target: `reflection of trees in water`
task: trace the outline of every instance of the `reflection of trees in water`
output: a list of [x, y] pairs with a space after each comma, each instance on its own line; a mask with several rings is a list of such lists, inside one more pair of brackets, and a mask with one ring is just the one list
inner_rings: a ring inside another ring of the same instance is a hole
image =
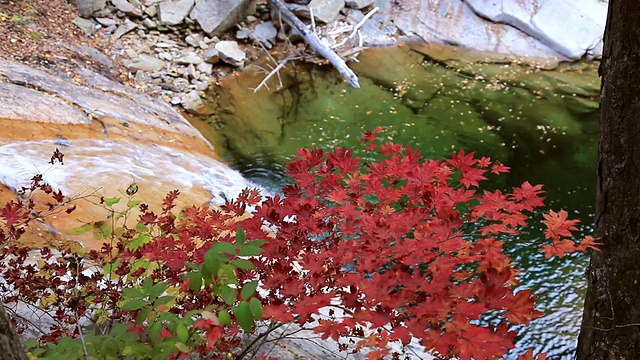
[[280, 127], [280, 144], [284, 143], [287, 139], [286, 132], [286, 126], [293, 124], [300, 120], [301, 106], [306, 103], [309, 103], [317, 99], [319, 95], [316, 88], [315, 75], [322, 76], [322, 72], [318, 72], [315, 65], [302, 65], [298, 64], [294, 70], [287, 73], [286, 78], [283, 79], [284, 85], [281, 89], [276, 90], [273, 94], [278, 97], [281, 104], [281, 114], [277, 117]]

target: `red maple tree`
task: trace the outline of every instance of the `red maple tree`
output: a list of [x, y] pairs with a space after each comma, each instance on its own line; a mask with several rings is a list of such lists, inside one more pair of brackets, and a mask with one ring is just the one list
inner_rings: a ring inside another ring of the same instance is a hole
[[[381, 358], [392, 351], [386, 348], [389, 342], [397, 341], [405, 345], [414, 337], [441, 358], [478, 359], [501, 357], [514, 347], [515, 333], [510, 326], [525, 325], [543, 314], [535, 309], [535, 297], [527, 290], [515, 292], [518, 271], [503, 250], [502, 235], [516, 234], [525, 226], [532, 211], [543, 206], [542, 187], [527, 182], [509, 192], [480, 190], [480, 184], [489, 173], [500, 174], [509, 168], [486, 157], [476, 159], [473, 153], [457, 152], [448, 160], [427, 160], [409, 147], [391, 143], [379, 145], [374, 142], [379, 128], [362, 136], [368, 147], [362, 160], [343, 147], [330, 152], [302, 149], [287, 168], [293, 183], [283, 188], [283, 196], [267, 197], [251, 217], [240, 224], [251, 238], [269, 237], [261, 257], [253, 259], [260, 272], [262, 286], [269, 294], [264, 298], [266, 315], [279, 322], [295, 322], [302, 325], [318, 320], [315, 330], [325, 338], [357, 337], [362, 339], [355, 348], [378, 346], [379, 350], [368, 354], [368, 358]], [[588, 238], [580, 245], [569, 239], [577, 221], [567, 219], [566, 212], [545, 214], [546, 236], [550, 243], [542, 248], [547, 257], [595, 247], [594, 239]], [[499, 320], [488, 323], [482, 319], [489, 313]], [[321, 308], [330, 309], [327, 315], [320, 315]], [[531, 351], [522, 358], [532, 358]]]

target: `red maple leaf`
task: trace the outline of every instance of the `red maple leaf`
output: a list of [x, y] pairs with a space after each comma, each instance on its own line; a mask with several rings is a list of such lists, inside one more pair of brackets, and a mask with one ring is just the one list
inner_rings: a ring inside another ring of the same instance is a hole
[[577, 251], [585, 251], [588, 249], [592, 249], [596, 251], [600, 251], [598, 247], [598, 246], [603, 244], [598, 243], [594, 242], [597, 240], [590, 236], [586, 236], [576, 247]]
[[346, 332], [346, 326], [341, 322], [335, 322], [330, 320], [318, 319], [319, 325], [312, 330], [317, 333], [322, 333], [321, 337], [323, 340], [329, 338], [329, 337], [334, 340], [338, 341], [341, 335]]
[[501, 163], [497, 161], [496, 161], [492, 167], [491, 169], [491, 173], [495, 174], [499, 174], [505, 172], [509, 172], [510, 168]]
[[20, 221], [25, 220], [25, 215], [26, 213], [20, 204], [15, 202], [13, 200], [7, 203], [6, 203], [4, 207], [0, 210], [0, 217], [5, 220], [6, 227], [11, 227], [15, 225]]
[[543, 214], [544, 220], [542, 221], [547, 228], [545, 231], [545, 237], [548, 239], [558, 239], [561, 237], [567, 237], [571, 236], [571, 232], [578, 229], [574, 226], [579, 223], [579, 220], [568, 220], [568, 215], [566, 211], [562, 210], [555, 212], [552, 210], [547, 214]]
[[545, 360], [547, 359], [547, 355], [543, 353], [542, 354], [538, 354], [534, 359], [533, 350], [534, 349], [529, 349], [526, 353], [519, 356], [518, 359], [519, 360]]
[[521, 290], [514, 295], [508, 292], [505, 302], [507, 302], [506, 307], [505, 305], [506, 310], [504, 314], [507, 319], [513, 324], [521, 324], [528, 325], [531, 320], [543, 316], [543, 313], [535, 309], [535, 297], [531, 296], [531, 290], [527, 289], [528, 290]]
[[526, 206], [525, 210], [531, 210], [536, 207], [543, 206], [544, 197], [539, 196], [545, 192], [542, 189], [542, 185], [537, 185], [533, 186], [528, 182], [524, 182], [521, 186], [513, 189], [513, 194], [512, 199], [516, 201], [522, 202]]
[[546, 259], [548, 259], [554, 256], [561, 258], [568, 253], [572, 253], [578, 250], [575, 243], [573, 241], [564, 239], [565, 240], [554, 239], [551, 245], [547, 244], [542, 246], [541, 248], [544, 254]]

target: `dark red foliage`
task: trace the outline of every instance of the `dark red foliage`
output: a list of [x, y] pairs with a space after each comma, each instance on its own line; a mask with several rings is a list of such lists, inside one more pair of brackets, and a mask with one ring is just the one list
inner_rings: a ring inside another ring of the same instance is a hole
[[[283, 189], [284, 197], [267, 197], [251, 217], [240, 224], [251, 238], [269, 237], [262, 257], [256, 262], [264, 288], [270, 292], [265, 300], [267, 316], [279, 322], [294, 321], [302, 325], [315, 319], [321, 319], [315, 330], [324, 338], [338, 339], [342, 336], [362, 336], [362, 329], [374, 329], [374, 334], [364, 338], [358, 346], [385, 346], [390, 341], [408, 342], [411, 336], [418, 338], [427, 349], [434, 349], [441, 357], [463, 359], [500, 357], [513, 348], [516, 332], [509, 330], [511, 325], [525, 325], [542, 314], [534, 308], [535, 298], [529, 291], [515, 292], [517, 270], [502, 248], [501, 235], [518, 233], [526, 224], [531, 211], [543, 205], [542, 186], [526, 183], [509, 193], [479, 190], [480, 183], [487, 179], [488, 172], [496, 174], [508, 171], [507, 167], [486, 157], [477, 160], [472, 153], [456, 152], [447, 160], [426, 160], [409, 147], [391, 143], [373, 145], [377, 130], [362, 137], [369, 144], [368, 150], [377, 149], [383, 159], [365, 163], [343, 147], [330, 152], [302, 149], [287, 168], [293, 183]], [[548, 238], [553, 243], [544, 251], [550, 255], [586, 249], [592, 242], [583, 242], [582, 248], [566, 238], [575, 223], [553, 213], [546, 220]], [[321, 316], [319, 309], [329, 307], [341, 309], [342, 316]], [[487, 314], [497, 314], [501, 320], [489, 326], [480, 320]], [[381, 358], [387, 351], [370, 353], [369, 358]]]

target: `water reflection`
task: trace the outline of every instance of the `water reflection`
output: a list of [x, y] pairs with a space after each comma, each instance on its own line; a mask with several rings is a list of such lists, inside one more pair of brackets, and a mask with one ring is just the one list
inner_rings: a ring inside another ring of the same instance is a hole
[[[355, 147], [361, 132], [385, 125], [387, 139], [420, 149], [422, 154], [431, 158], [442, 157], [462, 148], [500, 160], [513, 170], [492, 186], [508, 189], [525, 181], [544, 184], [550, 206], [556, 210], [564, 208], [588, 225], [592, 220], [595, 179], [599, 82], [594, 64], [563, 65], [552, 71], [543, 68], [482, 61], [466, 62], [408, 47], [375, 49], [364, 53], [353, 67], [360, 77], [362, 88], [357, 91], [315, 66], [291, 68], [281, 72], [284, 88], [252, 94], [252, 90], [262, 79], [262, 74], [248, 69], [234, 78], [227, 78], [214, 95], [222, 111], [207, 120], [217, 128], [227, 146], [216, 150], [248, 177], [276, 188], [284, 181], [282, 164], [292, 157], [298, 147], [331, 148], [335, 146]], [[535, 229], [507, 243], [518, 265], [525, 269], [522, 278], [522, 286], [531, 287], [540, 296], [539, 307], [550, 315], [535, 321], [520, 335], [519, 350], [531, 347], [548, 352], [552, 359], [570, 358], [577, 338], [585, 283], [583, 274], [587, 259], [580, 254], [547, 262], [538, 251], [541, 231]]]

